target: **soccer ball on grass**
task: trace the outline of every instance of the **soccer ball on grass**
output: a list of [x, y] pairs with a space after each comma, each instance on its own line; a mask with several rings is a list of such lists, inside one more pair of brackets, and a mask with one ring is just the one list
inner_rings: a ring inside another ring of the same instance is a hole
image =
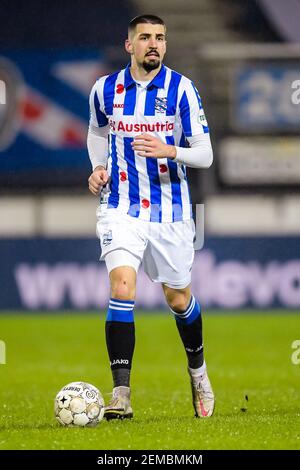
[[55, 415], [60, 424], [64, 426], [83, 426], [91, 427], [95, 426], [103, 419], [104, 411], [104, 400], [99, 390], [92, 385], [84, 382], [72, 382], [61, 389], [56, 396], [55, 401]]

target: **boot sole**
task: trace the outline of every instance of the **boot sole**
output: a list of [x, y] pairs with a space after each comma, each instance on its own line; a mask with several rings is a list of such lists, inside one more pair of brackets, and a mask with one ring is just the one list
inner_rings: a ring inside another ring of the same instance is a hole
[[113, 420], [117, 420], [132, 419], [133, 417], [133, 413], [123, 414], [119, 412], [113, 411], [109, 412], [105, 412], [104, 417], [107, 421]]

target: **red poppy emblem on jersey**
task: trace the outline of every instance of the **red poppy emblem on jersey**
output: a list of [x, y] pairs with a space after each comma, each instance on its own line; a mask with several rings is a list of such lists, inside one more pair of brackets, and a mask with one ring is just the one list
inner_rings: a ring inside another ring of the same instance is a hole
[[146, 209], [147, 208], [148, 208], [150, 204], [149, 200], [145, 199], [144, 199], [140, 202], [142, 202], [142, 207]]
[[127, 180], [127, 176], [126, 172], [122, 172], [124, 171], [120, 172], [120, 180], [123, 182]]
[[122, 84], [117, 84], [116, 89], [116, 93], [119, 94], [123, 93], [124, 89], [124, 85]]
[[161, 174], [162, 173], [164, 173], [168, 171], [167, 165], [163, 164], [160, 164], [159, 166]]

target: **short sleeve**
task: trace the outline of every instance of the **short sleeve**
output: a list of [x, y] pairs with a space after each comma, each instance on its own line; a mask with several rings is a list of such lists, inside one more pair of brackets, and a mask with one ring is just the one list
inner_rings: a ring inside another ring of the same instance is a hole
[[183, 92], [179, 102], [179, 109], [182, 126], [185, 137], [189, 137], [209, 133], [209, 129], [208, 125], [202, 105], [201, 99], [198, 91], [195, 86], [193, 82], [186, 80], [183, 88]]

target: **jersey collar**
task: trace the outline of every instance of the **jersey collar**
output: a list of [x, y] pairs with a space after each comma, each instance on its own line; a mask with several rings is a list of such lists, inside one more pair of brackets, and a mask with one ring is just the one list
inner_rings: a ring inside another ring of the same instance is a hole
[[[164, 88], [165, 79], [166, 73], [166, 67], [162, 64], [161, 68], [159, 72], [149, 84], [148, 83], [147, 89], [149, 89], [153, 87], [160, 88]], [[126, 89], [136, 84], [130, 72], [130, 64], [128, 64], [125, 70], [125, 81], [124, 85]]]

